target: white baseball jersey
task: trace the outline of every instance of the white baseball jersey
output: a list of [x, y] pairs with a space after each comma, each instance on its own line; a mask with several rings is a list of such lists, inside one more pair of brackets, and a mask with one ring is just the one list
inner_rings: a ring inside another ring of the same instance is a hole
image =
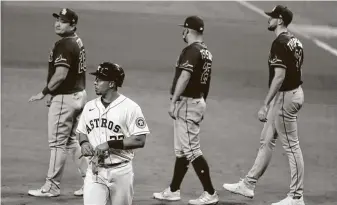
[[[101, 101], [101, 96], [88, 102], [85, 106], [79, 120], [78, 126], [76, 131], [79, 133], [86, 134], [90, 143], [94, 148], [99, 145], [110, 140], [117, 140], [126, 138], [135, 135], [148, 134], [150, 133], [141, 109], [138, 104], [121, 94], [117, 99], [111, 102], [109, 106], [105, 108]], [[106, 164], [118, 163], [124, 161], [131, 161], [134, 156], [133, 150], [128, 150], [110, 149], [105, 160]]]

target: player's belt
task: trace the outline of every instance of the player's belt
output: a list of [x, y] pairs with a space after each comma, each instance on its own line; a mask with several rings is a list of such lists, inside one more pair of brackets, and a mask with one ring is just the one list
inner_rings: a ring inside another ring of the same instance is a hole
[[[203, 94], [201, 94], [197, 96], [180, 96], [177, 101], [180, 101], [184, 99], [185, 98], [187, 98], [198, 99], [203, 97]], [[172, 100], [172, 97], [170, 97], [170, 100]]]
[[300, 87], [302, 86], [300, 85], [296, 87], [294, 87], [282, 89], [281, 88], [279, 92], [286, 92], [293, 91], [299, 88]]
[[130, 161], [123, 161], [118, 163], [104, 164], [99, 164], [98, 166], [103, 168], [107, 168], [116, 167], [129, 162]]

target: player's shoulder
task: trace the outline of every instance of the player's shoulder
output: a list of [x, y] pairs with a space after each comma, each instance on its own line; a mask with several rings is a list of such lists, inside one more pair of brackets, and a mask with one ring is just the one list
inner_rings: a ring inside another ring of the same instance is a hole
[[295, 37], [292, 33], [288, 32], [283, 32], [285, 33], [281, 33], [275, 40], [275, 43], [278, 45], [286, 45], [292, 38], [296, 38]]
[[100, 98], [100, 97], [96, 98], [95, 98], [91, 100], [86, 103], [83, 110], [85, 111], [89, 110], [93, 108], [94, 108], [98, 107], [96, 105], [98, 100], [99, 102]]
[[120, 99], [121, 97], [121, 104], [124, 106], [129, 108], [130, 109], [134, 109], [140, 107], [135, 101], [126, 96], [121, 94]]
[[207, 49], [207, 47], [204, 43], [200, 42], [197, 42], [193, 43], [187, 46], [183, 49], [182, 55], [189, 55], [196, 56], [200, 55], [201, 57], [201, 51]]
[[66, 37], [64, 37], [58, 41], [57, 42], [56, 44], [58, 48], [71, 49], [75, 49], [79, 47], [78, 44], [79, 39], [82, 42], [80, 38], [76, 35], [78, 34], [76, 34]]
[[200, 52], [200, 50], [208, 49], [208, 48], [204, 42], [195, 42], [189, 45], [185, 48], [187, 50], [196, 52]]

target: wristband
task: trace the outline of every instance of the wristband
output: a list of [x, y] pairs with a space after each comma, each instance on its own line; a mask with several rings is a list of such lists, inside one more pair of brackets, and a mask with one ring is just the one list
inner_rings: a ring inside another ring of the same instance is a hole
[[42, 94], [46, 95], [50, 93], [50, 91], [48, 87], [49, 86], [47, 86], [43, 89]]
[[124, 145], [123, 140], [112, 140], [107, 142], [109, 147], [109, 148], [118, 149], [123, 149], [124, 147]]
[[85, 143], [89, 141], [86, 140], [84, 140], [80, 142], [80, 146], [83, 146], [81, 145]]

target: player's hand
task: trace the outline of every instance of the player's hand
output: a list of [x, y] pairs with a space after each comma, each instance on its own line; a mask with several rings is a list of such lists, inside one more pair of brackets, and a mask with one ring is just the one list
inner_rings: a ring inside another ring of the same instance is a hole
[[53, 97], [54, 96], [49, 96], [51, 97], [47, 99], [46, 102], [46, 106], [49, 107], [50, 107]]
[[268, 107], [264, 105], [265, 106], [262, 106], [258, 112], [258, 118], [261, 122], [265, 122], [267, 121], [267, 117], [266, 119], [267, 115]]
[[176, 109], [175, 103], [171, 102], [170, 105], [169, 111], [168, 112], [171, 118], [175, 120], [176, 118], [175, 114], [174, 116], [175, 107]]
[[41, 92], [36, 95], [32, 96], [29, 100], [29, 102], [37, 101], [42, 99], [46, 96]]
[[109, 149], [109, 146], [107, 142], [105, 142], [97, 146], [96, 147], [94, 153], [95, 151], [95, 156], [101, 156], [105, 154], [103, 153]]
[[88, 142], [86, 142], [81, 145], [81, 150], [82, 156], [86, 156], [84, 157], [90, 156], [94, 156], [94, 150], [90, 143]]

